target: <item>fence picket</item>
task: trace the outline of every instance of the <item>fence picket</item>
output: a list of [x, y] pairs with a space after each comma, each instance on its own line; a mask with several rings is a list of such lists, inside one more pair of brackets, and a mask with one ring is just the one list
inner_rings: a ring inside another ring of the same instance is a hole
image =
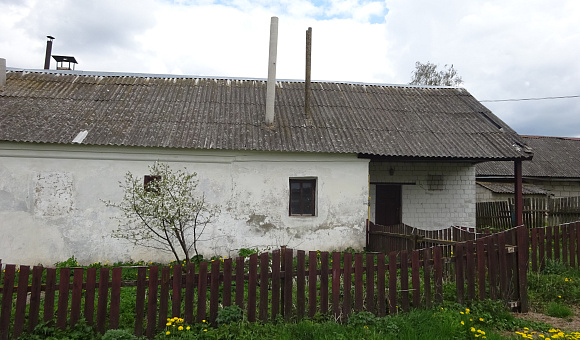
[[28, 266], [20, 266], [19, 270], [18, 281], [15, 310], [15, 320], [13, 324], [13, 330], [14, 338], [17, 338], [22, 332], [24, 328], [26, 305], [28, 282], [30, 267]]
[[392, 316], [397, 313], [397, 256], [397, 252], [393, 251], [389, 253], [389, 262], [388, 266], [389, 274], [389, 290], [388, 294], [389, 298], [389, 312]]
[[478, 297], [481, 301], [485, 300], [486, 296], [486, 288], [485, 281], [486, 275], [485, 262], [486, 258], [485, 247], [485, 240], [481, 238], [476, 240], [476, 249], [477, 265]]
[[455, 248], [455, 253], [454, 251], [455, 259], [455, 271], [456, 277], [455, 275], [456, 289], [456, 301], [461, 304], [464, 302], [464, 271], [463, 244], [457, 244]]
[[163, 267], [161, 270], [160, 291], [159, 300], [159, 314], [157, 328], [161, 329], [165, 326], [168, 316], [169, 302], [170, 276], [170, 267]]
[[567, 237], [569, 241], [569, 263], [572, 268], [576, 268], [576, 227], [577, 227], [575, 223], [570, 223]]
[[468, 297], [471, 301], [475, 300], [475, 266], [474, 259], [475, 261], [474, 250], [474, 244], [472, 240], [466, 242], [466, 268], [467, 290]]
[[420, 290], [420, 252], [417, 250], [413, 250], [411, 256], [412, 278], [413, 300], [413, 308], [419, 308], [420, 304], [421, 297]]
[[[81, 312], [82, 295], [84, 268], [75, 268], [73, 274], [73, 286], [71, 303], [70, 324], [73, 327], [80, 320]], [[121, 281], [119, 277], [119, 282]], [[119, 290], [120, 292], [120, 285]], [[110, 303], [113, 304], [113, 302]]]
[[14, 283], [15, 281], [15, 270], [16, 266], [12, 264], [5, 265], [4, 274], [3, 289], [2, 300], [2, 304], [0, 312], [0, 340], [8, 340], [9, 338], [12, 304]]
[[66, 329], [67, 323], [68, 300], [69, 296], [70, 269], [71, 268], [60, 268], [59, 289], [58, 301], [57, 318], [56, 323], [56, 327], [62, 330]]
[[33, 269], [32, 276], [30, 301], [29, 310], [29, 320], [28, 331], [30, 332], [37, 326], [39, 319], [40, 305], [42, 284], [42, 280], [43, 266], [34, 266]]
[[351, 295], [352, 261], [352, 253], [345, 253], [343, 261], [344, 272], [343, 279], [343, 306], [342, 311], [345, 318], [348, 318], [351, 312]]
[[184, 319], [186, 323], [194, 323], [194, 289], [197, 285], [195, 279], [196, 267], [194, 263], [188, 263], [186, 266], [186, 279], [185, 294]]
[[363, 254], [357, 252], [355, 255], [355, 311], [360, 313], [363, 309]]
[[[244, 310], [244, 288], [245, 284], [244, 275], [244, 270], [245, 266], [244, 257], [236, 257], [236, 285], [235, 300], [236, 304], [240, 309]], [[279, 273], [280, 266], [279, 263], [279, 251], [276, 258], [276, 253], [274, 253], [274, 261], [275, 261], [277, 257], [278, 264], [277, 269], [277, 273]], [[273, 285], [272, 291], [273, 297], [275, 288]], [[275, 262], [273, 262], [273, 268], [276, 268]], [[278, 290], [279, 288], [279, 280], [275, 280], [278, 284]], [[279, 301], [277, 298], [275, 301]]]
[[147, 269], [146, 267], [138, 267], [137, 278], [136, 301], [136, 310], [135, 325], [134, 334], [139, 337], [143, 335], [143, 327], [145, 307], [145, 297]]
[[320, 312], [325, 315], [328, 311], [328, 306], [329, 298], [328, 300], [329, 284], [329, 252], [321, 252], [320, 255], [321, 255], [320, 284]]
[[[249, 266], [248, 271], [249, 275], [248, 282], [248, 289], [247, 312], [247, 317], [248, 321], [252, 322], [256, 322], [256, 317], [257, 279], [257, 264], [258, 254], [252, 254], [249, 258]], [[214, 321], [210, 319], [211, 323]]]
[[269, 253], [261, 253], [260, 256], [260, 291], [259, 314], [259, 320], [263, 322], [268, 322], [268, 291], [269, 283], [268, 285], [269, 263]]
[[341, 254], [337, 252], [333, 252], [332, 255], [332, 311], [335, 318], [338, 318], [340, 315], [340, 285], [341, 275], [340, 260]]
[[[102, 334], [104, 334], [106, 330], [106, 324], [107, 306], [109, 298], [108, 295], [108, 288], [109, 268], [104, 267], [99, 269], [100, 270], [97, 305], [97, 314], [96, 327], [98, 331]], [[62, 287], [63, 282], [62, 271], [63, 268], [61, 268], [61, 280], [60, 282]], [[61, 306], [60, 301], [60, 290], [59, 293], [59, 311]], [[66, 284], [68, 287], [68, 273], [67, 276]]]
[[[97, 268], [93, 267], [87, 268], [87, 275], [85, 289], [85, 295], [84, 318], [88, 325], [93, 325], [94, 321], [95, 292], [96, 286], [96, 278]], [[48, 275], [49, 269], [47, 269], [47, 290], [45, 293], [45, 301], [48, 294]], [[46, 307], [45, 309], [45, 316], [46, 314]]]
[[[385, 278], [385, 254], [380, 252], [377, 256], [377, 289], [378, 311], [378, 316], [382, 317], [386, 315], [386, 311]], [[346, 270], [345, 273], [346, 276]]]
[[366, 255], [366, 311], [373, 313], [375, 313], [375, 303], [374, 296], [375, 298], [374, 285], [375, 280], [374, 273], [374, 255], [368, 252]]
[[423, 250], [423, 269], [424, 277], [425, 305], [427, 308], [431, 308], [431, 301], [432, 303], [431, 294], [432, 290], [431, 289], [431, 254], [432, 248], [427, 248]]
[[219, 302], [220, 296], [219, 292], [220, 282], [220, 260], [216, 260], [211, 262], [210, 296], [210, 309], [209, 320], [212, 325], [215, 326], [218, 312]]
[[317, 306], [316, 299], [317, 301], [317, 252], [313, 251], [309, 251], [309, 264], [308, 262], [309, 269], [308, 282], [309, 296], [308, 295], [309, 312], [308, 314], [311, 319], [316, 314]]
[[232, 298], [231, 300], [232, 294], [232, 258], [228, 258], [224, 260], [223, 267], [223, 294], [222, 298], [224, 307], [232, 306]]
[[[179, 318], [185, 316], [181, 314], [182, 278], [182, 266], [180, 265], [173, 266], [172, 290], [171, 294], [172, 298], [172, 312], [170, 317], [177, 317]], [[225, 290], [224, 295], [225, 297]]]
[[408, 312], [410, 307], [409, 304], [409, 284], [408, 261], [408, 252], [405, 250], [403, 250], [400, 255], [400, 271], [401, 293], [401, 303], [403, 312]]
[[[112, 268], [112, 275], [111, 296], [110, 301], [109, 324], [109, 329], [117, 329], [119, 325], [120, 302], [122, 273], [122, 268], [118, 267]], [[73, 312], [71, 309], [71, 325], [74, 325], [73, 321]], [[82, 275], [83, 271], [81, 267], [79, 272], [82, 281], [82, 279]], [[77, 280], [77, 271], [75, 268], [75, 283]], [[73, 292], [73, 297], [72, 301], [74, 306], [75, 300], [75, 296]], [[80, 286], [82, 289], [82, 282]]]
[[154, 335], [156, 326], [157, 314], [157, 310], [158, 272], [158, 266], [149, 267], [149, 281], [148, 294], [147, 315], [147, 319], [146, 336], [151, 339]]
[[207, 274], [208, 262], [200, 262], [199, 265], [198, 277], [197, 290], [197, 304], [196, 323], [202, 323], [206, 318], [206, 310], [207, 288]]
[[297, 253], [297, 316], [298, 320], [304, 319], [306, 308], [306, 274], [306, 256], [304, 250], [298, 250]]

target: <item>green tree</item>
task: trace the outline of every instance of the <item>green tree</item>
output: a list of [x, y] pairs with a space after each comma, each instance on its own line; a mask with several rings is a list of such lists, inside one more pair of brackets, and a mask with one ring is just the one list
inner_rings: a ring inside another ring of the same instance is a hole
[[463, 83], [462, 78], [457, 73], [452, 64], [448, 67], [446, 63], [443, 70], [437, 71], [438, 65], [428, 62], [424, 64], [417, 61], [415, 64], [415, 69], [412, 73], [412, 79], [409, 85], [447, 86], [457, 86]]
[[196, 173], [190, 173], [181, 170], [173, 171], [168, 164], [156, 162], [149, 168], [150, 174], [145, 182], [141, 176], [136, 176], [129, 172], [125, 175], [125, 181], [120, 183], [124, 196], [120, 202], [105, 201], [106, 206], [119, 208], [122, 214], [118, 217], [119, 227], [112, 234], [113, 238], [126, 239], [137, 245], [172, 253], [177, 261], [181, 263], [182, 255], [187, 264], [191, 261], [192, 252], [199, 258], [198, 244], [202, 235], [206, 228], [215, 218], [220, 211], [218, 206], [211, 205], [206, 199], [204, 193], [198, 194], [197, 190], [198, 182]]

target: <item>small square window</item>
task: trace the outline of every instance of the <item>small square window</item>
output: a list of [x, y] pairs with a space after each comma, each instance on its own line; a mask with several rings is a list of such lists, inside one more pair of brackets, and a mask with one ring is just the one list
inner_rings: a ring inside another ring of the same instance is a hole
[[161, 176], [159, 175], [145, 175], [144, 178], [144, 189], [146, 192], [159, 193], [159, 189], [157, 181], [161, 180]]
[[290, 179], [290, 195], [289, 214], [292, 216], [315, 216], [316, 212], [315, 201], [316, 203], [316, 179]]

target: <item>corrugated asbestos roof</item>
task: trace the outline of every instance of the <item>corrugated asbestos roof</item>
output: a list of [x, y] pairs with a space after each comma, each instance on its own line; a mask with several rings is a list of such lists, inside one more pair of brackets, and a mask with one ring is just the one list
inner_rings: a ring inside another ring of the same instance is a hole
[[334, 82], [313, 82], [311, 117], [306, 117], [304, 111], [304, 81], [278, 81], [276, 89], [275, 122], [271, 128], [264, 124], [266, 88], [266, 80], [218, 79], [187, 77], [160, 77], [140, 75], [90, 75], [83, 72], [57, 73], [8, 69], [6, 86], [0, 93], [0, 140], [8, 141], [70, 144], [81, 131], [89, 131], [82, 144], [184, 148], [304, 152], [353, 153], [385, 156], [464, 159], [509, 159], [531, 157], [520, 137], [465, 90], [461, 88], [444, 88], [357, 84]]
[[[580, 178], [580, 138], [551, 137], [535, 136], [522, 136], [526, 144], [533, 149], [534, 153], [533, 160], [522, 162], [522, 175], [528, 177], [565, 178]], [[513, 176], [513, 165], [508, 163], [496, 162], [486, 162], [478, 164], [476, 168], [477, 176]]]
[[[481, 186], [495, 193], [502, 194], [514, 194], [514, 183], [486, 182], [477, 181], [476, 183]], [[523, 184], [522, 191], [524, 195], [536, 194], [537, 195], [547, 195], [548, 191], [538, 186], [531, 184]]]

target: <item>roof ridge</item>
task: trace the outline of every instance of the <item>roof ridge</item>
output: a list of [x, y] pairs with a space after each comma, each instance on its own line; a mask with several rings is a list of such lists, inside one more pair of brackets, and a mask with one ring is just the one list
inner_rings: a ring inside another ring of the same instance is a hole
[[[188, 75], [141, 73], [120, 72], [98, 71], [68, 70], [27, 69], [21, 68], [7, 67], [7, 71], [13, 72], [55, 74], [64, 75], [89, 76], [114, 77], [154, 78], [161, 79], [202, 79], [225, 80], [252, 81], [261, 81], [266, 82], [267, 78], [248, 77], [214, 76]], [[311, 83], [341, 84], [350, 85], [370, 86], [397, 87], [432, 89], [464, 89], [463, 87], [453, 86], [440, 86], [418, 85], [403, 84], [381, 83], [331, 80], [312, 80]], [[302, 83], [306, 80], [298, 79], [276, 79], [276, 82]]]

